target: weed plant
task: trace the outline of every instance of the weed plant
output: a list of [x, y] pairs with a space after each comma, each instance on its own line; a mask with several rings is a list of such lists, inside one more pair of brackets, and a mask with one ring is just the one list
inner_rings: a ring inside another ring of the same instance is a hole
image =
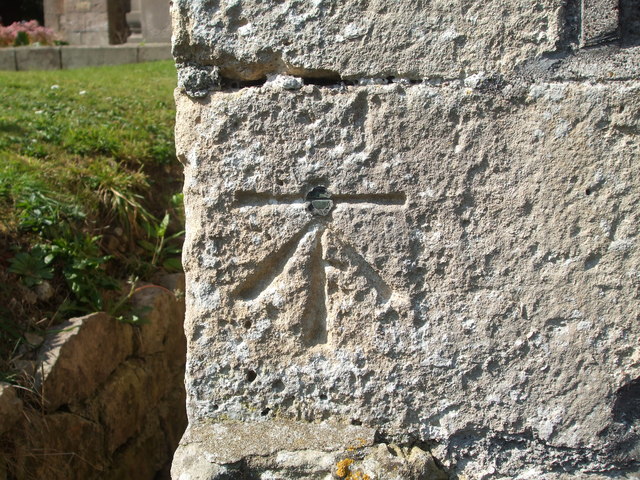
[[47, 72], [0, 72], [0, 372], [6, 378], [11, 376], [11, 363], [27, 332], [47, 328], [73, 315], [122, 307], [122, 298], [130, 288], [122, 286], [128, 277], [148, 279], [160, 270], [178, 271], [183, 225], [180, 191], [182, 175], [175, 157], [173, 136], [174, 110], [172, 94], [176, 81], [175, 69], [170, 61], [141, 64]]

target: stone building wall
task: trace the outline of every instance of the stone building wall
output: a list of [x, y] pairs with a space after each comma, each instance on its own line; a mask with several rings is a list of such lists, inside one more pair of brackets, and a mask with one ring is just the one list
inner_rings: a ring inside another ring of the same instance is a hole
[[71, 44], [88, 45], [107, 45], [111, 43], [123, 43], [123, 41], [118, 41], [120, 37], [127, 37], [126, 27], [123, 23], [125, 14], [124, 7], [124, 0], [49, 0], [44, 3], [45, 25], [59, 33], [63, 40]]
[[97, 46], [126, 43], [133, 32], [131, 41], [151, 43], [166, 43], [170, 41], [171, 35], [168, 1], [159, 0], [44, 0], [44, 7], [45, 25], [58, 33], [63, 40], [73, 45], [86, 45]]
[[186, 425], [185, 394], [183, 386], [185, 342], [182, 326], [184, 315], [184, 302], [174, 294], [184, 292], [184, 281], [174, 276], [162, 283], [168, 288], [152, 285], [143, 287], [133, 298], [136, 310], [148, 320], [139, 327], [120, 322], [103, 313], [73, 319], [52, 329], [37, 352], [36, 360], [22, 360], [26, 377], [32, 379], [32, 384], [19, 389], [6, 384], [0, 386], [0, 478], [22, 480], [37, 479], [60, 480], [81, 479], [146, 480], [169, 478], [169, 462]]
[[640, 255], [639, 251], [640, 57], [637, 4], [608, 1], [360, 1], [212, 2], [173, 1], [174, 52], [179, 72], [176, 138], [178, 155], [185, 166], [187, 313], [187, 408], [190, 424], [173, 461], [172, 478], [353, 479], [569, 479], [636, 478], [640, 463]]

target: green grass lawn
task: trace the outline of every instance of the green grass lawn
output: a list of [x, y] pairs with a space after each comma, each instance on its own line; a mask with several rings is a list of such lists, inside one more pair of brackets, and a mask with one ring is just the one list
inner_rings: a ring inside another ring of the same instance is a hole
[[179, 253], [182, 222], [180, 189], [182, 181], [181, 169], [175, 158], [173, 134], [174, 116], [173, 90], [176, 83], [176, 72], [172, 62], [151, 63], [61, 71], [0, 72], [0, 343], [1, 371], [10, 369], [10, 361], [27, 332], [48, 327], [70, 316], [118, 305], [124, 280], [131, 278], [148, 278], [160, 269], [175, 271], [179, 269]]

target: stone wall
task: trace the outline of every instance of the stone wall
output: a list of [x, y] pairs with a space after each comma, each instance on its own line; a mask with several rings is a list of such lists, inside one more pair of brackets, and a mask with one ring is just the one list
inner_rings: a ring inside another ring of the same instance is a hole
[[187, 409], [190, 423], [171, 467], [174, 480], [240, 478], [498, 479], [633, 478], [640, 466], [640, 255], [639, 251], [640, 57], [637, 5], [623, 2], [617, 10], [610, 1], [376, 1], [198, 2], [174, 0], [174, 54], [179, 67], [177, 152], [185, 167], [187, 307]]
[[32, 384], [20, 389], [2, 383], [0, 394], [0, 478], [18, 479], [160, 479], [169, 477], [168, 469], [173, 452], [186, 425], [183, 378], [184, 372], [185, 340], [183, 332], [184, 304], [180, 294], [184, 291], [184, 281], [178, 276], [172, 276], [161, 282], [166, 286], [150, 285], [140, 288], [132, 300], [136, 310], [146, 318], [146, 323], [138, 327], [115, 320], [102, 312], [72, 319], [52, 329], [37, 352], [36, 360], [23, 360], [21, 365]]
[[170, 42], [171, 38], [171, 23], [168, 3], [164, 0], [141, 0], [141, 17], [142, 37], [145, 42], [149, 43]]
[[[45, 25], [58, 33], [63, 40], [72, 44], [87, 45], [107, 45], [111, 43], [123, 43], [110, 41], [115, 37], [115, 28], [122, 25], [115, 16], [122, 5], [122, 0], [48, 0], [44, 4]], [[124, 20], [124, 11], [121, 18]]]
[[100, 46], [96, 47], [86, 46], [31, 47], [10, 47], [0, 49], [0, 70], [12, 70], [17, 71], [71, 69], [89, 67], [138, 63], [171, 59], [171, 46], [167, 44], [126, 45], [118, 46]]
[[171, 26], [169, 16], [169, 2], [160, 0], [44, 0], [44, 11], [45, 25], [53, 30], [65, 41], [73, 45], [81, 45], [100, 46], [126, 43], [133, 33], [132, 42], [160, 43], [169, 42], [171, 37]]

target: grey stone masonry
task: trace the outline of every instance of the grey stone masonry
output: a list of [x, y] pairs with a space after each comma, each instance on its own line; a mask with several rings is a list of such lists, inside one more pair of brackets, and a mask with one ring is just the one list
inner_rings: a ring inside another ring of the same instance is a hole
[[142, 10], [141, 8], [142, 31], [142, 35], [145, 42], [154, 43], [169, 42], [171, 39], [171, 22], [169, 13], [168, 2], [164, 0], [141, 0]]
[[0, 50], [0, 70], [17, 70], [16, 61], [16, 56], [14, 48], [5, 48]]
[[283, 2], [173, 0], [173, 51], [178, 67], [176, 142], [178, 158], [184, 164], [187, 231], [183, 259], [186, 274], [187, 402], [189, 425], [171, 467], [174, 480], [231, 478], [404, 480], [423, 479], [633, 479], [640, 473], [640, 176], [640, 57], [636, 7], [624, 0], [616, 7], [609, 1], [381, 1], [288, 0]]
[[101, 66], [167, 60], [171, 59], [171, 49], [170, 44], [146, 44], [142, 45], [104, 46], [99, 47], [83, 46], [35, 47], [20, 47], [0, 49], [0, 70], [36, 70], [71, 69], [95, 66]]
[[16, 70], [53, 70], [61, 68], [61, 58], [60, 49], [55, 47], [39, 47], [35, 48], [15, 48], [16, 64]]
[[69, 46], [61, 49], [62, 68], [66, 69], [70, 69], [90, 66], [113, 65], [136, 63], [138, 60], [138, 48], [133, 45], [123, 45], [125, 46], [101, 47], [93, 47], [81, 46], [77, 47]]

